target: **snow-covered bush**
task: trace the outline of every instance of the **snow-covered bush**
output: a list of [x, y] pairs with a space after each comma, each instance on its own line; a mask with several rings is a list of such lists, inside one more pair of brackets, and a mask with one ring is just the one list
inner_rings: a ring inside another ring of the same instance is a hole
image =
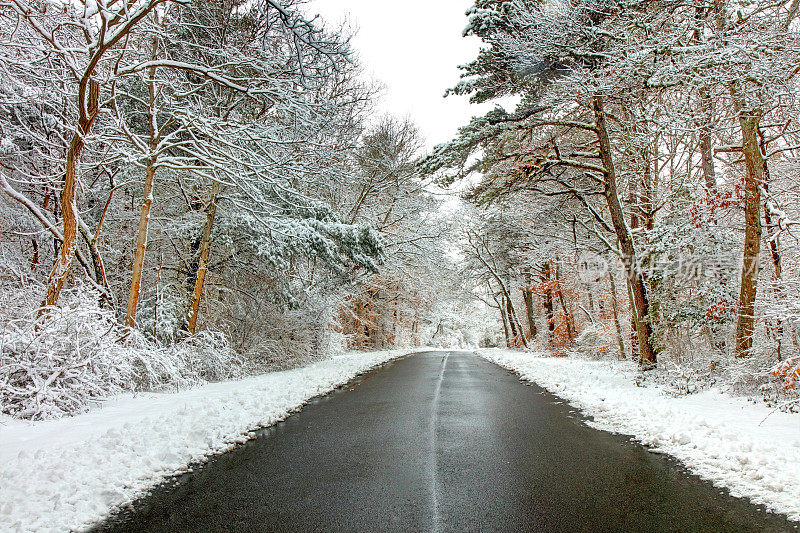
[[330, 324], [332, 302], [323, 297], [305, 298], [288, 306], [285, 302], [270, 300], [268, 288], [262, 292], [252, 291], [258, 296], [254, 298], [209, 301], [203, 327], [213, 331], [219, 331], [225, 334], [233, 347], [246, 360], [249, 372], [260, 372], [301, 366], [331, 354]]
[[610, 352], [616, 354], [616, 357], [620, 357], [616, 348], [617, 344], [615, 337], [615, 332], [611, 323], [599, 322], [598, 323], [589, 325], [580, 331], [575, 343], [575, 349], [580, 352], [593, 357], [602, 357], [607, 356]]
[[347, 337], [343, 333], [336, 331], [330, 331], [327, 337], [327, 345], [326, 352], [330, 355], [338, 355], [347, 351], [348, 343]]
[[[690, 357], [701, 346], [709, 350], [725, 350], [721, 340], [728, 338], [735, 319], [735, 308], [738, 297], [737, 274], [739, 268], [738, 249], [740, 245], [730, 232], [718, 227], [697, 228], [680, 220], [667, 220], [648, 234], [649, 242], [643, 255], [642, 266], [648, 273], [652, 304], [651, 312], [654, 334], [660, 347], [679, 359]], [[710, 346], [703, 346], [711, 339]]]
[[252, 369], [256, 371], [264, 371], [291, 368], [307, 364], [327, 354], [322, 351], [326, 348], [323, 341], [324, 332], [315, 328], [316, 324], [310, 324], [297, 317], [297, 313], [278, 310], [273, 316], [259, 324], [259, 330], [253, 334], [247, 349], [246, 354]]
[[185, 312], [186, 298], [179, 288], [172, 285], [168, 285], [141, 300], [139, 306], [136, 319], [138, 330], [148, 337], [162, 344], [169, 344], [177, 341], [187, 333], [181, 329], [185, 319]]
[[45, 316], [37, 317], [36, 305], [43, 288], [32, 284], [4, 288], [0, 293], [4, 318], [0, 327], [0, 400], [3, 412], [19, 418], [44, 419], [74, 414], [84, 410], [92, 403], [122, 392], [186, 387], [204, 382], [228, 378], [241, 373], [242, 362], [221, 334], [205, 332], [169, 345], [160, 345], [145, 337], [141, 332], [121, 327], [112, 310], [102, 307], [98, 293], [80, 286], [65, 292], [61, 305], [48, 310]]
[[126, 345], [119, 348], [127, 350], [126, 362], [131, 365], [132, 379], [138, 390], [159, 390], [186, 387], [210, 381], [215, 381], [236, 377], [244, 374], [243, 360], [230, 346], [226, 337], [219, 332], [203, 331], [169, 345], [158, 345], [147, 340], [137, 332], [131, 332], [135, 337], [127, 339]]
[[769, 406], [784, 410], [798, 410], [798, 398], [800, 398], [800, 357], [794, 357], [781, 361], [775, 361], [773, 352], [766, 348], [766, 343], [764, 339], [756, 337], [756, 346], [761, 350], [755, 350], [749, 358], [733, 358], [725, 363], [721, 372], [722, 378], [728, 385], [730, 391], [734, 393], [758, 398]]
[[795, 412], [800, 411], [800, 357], [794, 357], [775, 364], [769, 371], [769, 380], [761, 386], [762, 397], [768, 405], [777, 407], [784, 410]]

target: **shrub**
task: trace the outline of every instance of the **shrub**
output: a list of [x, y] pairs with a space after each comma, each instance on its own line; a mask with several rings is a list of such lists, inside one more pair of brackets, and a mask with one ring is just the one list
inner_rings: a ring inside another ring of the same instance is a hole
[[112, 310], [100, 306], [98, 293], [81, 286], [64, 292], [60, 306], [49, 309], [46, 316], [38, 318], [35, 304], [43, 289], [35, 285], [23, 285], [16, 289], [0, 291], [0, 300], [5, 314], [0, 335], [0, 402], [3, 412], [19, 418], [41, 419], [72, 415], [83, 411], [91, 404], [118, 393], [190, 386], [210, 381], [233, 377], [241, 372], [242, 363], [221, 333], [205, 332], [166, 346], [145, 338], [141, 333], [120, 327]]

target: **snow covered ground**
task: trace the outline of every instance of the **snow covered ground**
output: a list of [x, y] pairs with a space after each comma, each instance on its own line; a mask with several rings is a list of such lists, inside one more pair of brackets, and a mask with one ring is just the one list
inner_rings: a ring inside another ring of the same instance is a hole
[[230, 448], [251, 438], [253, 430], [279, 422], [315, 396], [328, 392], [366, 370], [407, 353], [408, 349], [335, 356], [303, 368], [267, 374], [234, 381], [215, 383], [176, 393], [144, 393], [121, 396], [85, 414], [69, 418], [38, 422], [26, 422], [4, 418], [0, 433], [0, 531], [61, 531], [79, 529], [105, 517], [117, 507], [131, 501], [169, 475], [185, 471], [188, 465]]
[[637, 367], [634, 363], [546, 357], [517, 351], [489, 349], [477, 352], [483, 357], [517, 373], [525, 379], [536, 383], [568, 401], [594, 419], [590, 425], [599, 429], [631, 435], [654, 450], [668, 453], [683, 462], [691, 471], [721, 487], [727, 487], [733, 495], [745, 497], [774, 511], [788, 515], [790, 519], [800, 521], [800, 415], [784, 413], [712, 390], [685, 396], [669, 396], [657, 385], [636, 386]]

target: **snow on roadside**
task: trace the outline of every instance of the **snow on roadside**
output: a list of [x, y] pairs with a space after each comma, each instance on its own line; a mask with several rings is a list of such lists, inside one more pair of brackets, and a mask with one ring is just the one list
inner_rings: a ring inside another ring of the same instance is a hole
[[636, 386], [637, 365], [629, 362], [596, 361], [568, 358], [543, 357], [535, 354], [499, 349], [488, 349], [477, 352], [482, 356], [561, 397], [593, 418], [589, 425], [602, 430], [631, 435], [643, 443], [673, 456], [686, 465], [689, 470], [721, 487], [727, 487], [734, 496], [746, 497], [796, 521], [800, 520], [800, 416], [781, 412], [712, 390], [679, 397], [667, 395], [659, 386]]
[[253, 431], [284, 419], [312, 398], [346, 383], [359, 373], [405, 354], [408, 350], [343, 354], [300, 368], [231, 381], [209, 384], [177, 393], [143, 393], [121, 396], [79, 416], [38, 422], [25, 422], [4, 417], [0, 433], [0, 531], [60, 531], [81, 529], [107, 516], [117, 507], [131, 501], [167, 476], [185, 471], [188, 465], [202, 460], [210, 455], [227, 450], [251, 437]]

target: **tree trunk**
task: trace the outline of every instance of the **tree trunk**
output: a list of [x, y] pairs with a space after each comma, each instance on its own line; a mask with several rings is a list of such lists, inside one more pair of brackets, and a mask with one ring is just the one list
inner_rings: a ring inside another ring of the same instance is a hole
[[618, 304], [614, 275], [610, 268], [608, 274], [609, 278], [609, 282], [613, 315], [616, 331], [616, 335], [619, 349], [620, 359], [625, 359], [625, 348], [623, 340], [623, 336], [619, 316]]
[[548, 342], [552, 342], [553, 334], [555, 329], [554, 312], [554, 304], [553, 293], [550, 282], [551, 280], [551, 262], [547, 261], [542, 269], [541, 279], [545, 284], [545, 290], [543, 296], [543, 307], [545, 311], [545, 315], [547, 320]]
[[125, 322], [127, 327], [134, 327], [139, 299], [147, 241], [150, 213], [153, 200], [153, 186], [155, 174], [155, 158], [151, 156], [148, 160], [144, 188], [144, 196], [140, 213], [130, 289]]
[[[765, 194], [764, 203], [764, 227], [767, 233], [767, 241], [769, 245], [771, 258], [773, 267], [773, 275], [774, 289], [778, 300], [783, 300], [785, 297], [781, 281], [782, 277], [782, 258], [780, 250], [780, 238], [778, 233], [774, 229], [774, 223], [772, 219], [772, 208], [769, 203], [769, 184], [771, 180], [767, 160], [764, 156], [763, 163], [763, 172], [764, 176], [763, 189]], [[784, 332], [783, 322], [780, 316], [776, 320], [775, 327], [776, 345], [777, 357], [778, 361], [782, 361], [782, 344]], [[762, 154], [766, 154], [767, 148], [763, 133], [763, 131], [759, 130], [759, 142]]]
[[158, 338], [158, 331], [157, 327], [159, 322], [158, 313], [159, 313], [160, 293], [160, 289], [161, 275], [163, 267], [163, 254], [161, 254], [159, 258], [159, 263], [156, 274], [155, 295], [155, 300], [153, 314], [154, 318], [153, 323], [153, 330], [152, 332], [154, 340]]
[[631, 360], [639, 360], [640, 358], [638, 336], [636, 327], [637, 319], [637, 313], [636, 306], [631, 286], [630, 280], [626, 273], [626, 293], [628, 297], [628, 301], [631, 314], [631, 317], [629, 325], [629, 338], [631, 346]]
[[644, 280], [642, 273], [637, 267], [637, 256], [630, 230], [625, 222], [624, 213], [618, 195], [616, 183], [616, 176], [607, 129], [602, 97], [596, 95], [592, 100], [601, 161], [605, 170], [604, 192], [612, 222], [621, 250], [635, 305], [637, 310], [635, 323], [640, 355], [640, 364], [645, 367], [651, 367], [655, 365], [657, 356], [651, 340], [651, 326], [648, 320], [649, 303]]
[[[151, 207], [153, 200], [153, 189], [157, 159], [156, 152], [159, 142], [158, 133], [156, 99], [157, 91], [155, 77], [157, 71], [156, 67], [151, 67], [148, 72], [149, 76], [148, 82], [149, 100], [148, 114], [149, 138], [148, 148], [150, 152], [148, 156], [143, 193], [143, 200], [140, 213], [130, 289], [125, 322], [127, 327], [134, 327], [140, 293], [142, 276], [146, 250]], [[156, 36], [152, 43], [151, 59], [155, 60], [158, 53], [159, 40]]]
[[[772, 235], [772, 221], [769, 206], [765, 206], [764, 218], [767, 231], [767, 238], [769, 243], [771, 256], [773, 267], [773, 274], [774, 288], [777, 299], [783, 300], [785, 296], [783, 292], [781, 284], [782, 270], [782, 261], [779, 246], [779, 238], [777, 234]], [[782, 319], [777, 316], [775, 324], [776, 348], [778, 361], [782, 361], [782, 344], [784, 328]]]
[[501, 295], [501, 300], [498, 304], [501, 315], [501, 319], [503, 324], [504, 334], [506, 341], [506, 346], [511, 348], [512, 344], [511, 337], [509, 328], [509, 324], [505, 301], [505, 297]]
[[[511, 293], [509, 288], [510, 282], [508, 279], [504, 282], [500, 274], [481, 254], [481, 249], [485, 249], [491, 259], [492, 263], [494, 263], [491, 252], [486, 242], [477, 235], [468, 234], [468, 238], [476, 253], [475, 257], [484, 265], [491, 276], [497, 283], [503, 296], [507, 302], [506, 309], [508, 316], [508, 321], [512, 326], [514, 337], [520, 341], [523, 346], [528, 347], [527, 340], [523, 333], [522, 327], [512, 303]], [[520, 335], [515, 334], [518, 330]], [[504, 275], [508, 277], [508, 272]]]
[[518, 331], [516, 322], [514, 318], [515, 315], [512, 302], [509, 297], [504, 297], [506, 308], [507, 315], [509, 319], [509, 326], [511, 338], [511, 344], [515, 346], [517, 345], [519, 337], [522, 333], [521, 331]]
[[526, 275], [527, 284], [523, 291], [523, 295], [526, 311], [526, 317], [529, 329], [529, 338], [532, 339], [537, 335], [537, 330], [535, 320], [534, 300], [532, 290], [532, 274], [529, 270]]
[[[627, 202], [630, 214], [630, 219], [629, 226], [632, 238], [640, 224], [639, 207], [639, 183], [634, 179], [629, 179], [628, 198]], [[631, 313], [630, 324], [630, 338], [632, 349], [632, 359], [638, 359], [640, 354], [638, 346], [638, 333], [636, 313]], [[628, 289], [630, 292], [630, 282], [628, 282]], [[633, 300], [631, 300], [632, 308], [634, 307]]]
[[214, 180], [211, 196], [207, 210], [207, 218], [203, 233], [197, 265], [197, 271], [194, 287], [189, 304], [189, 311], [187, 319], [187, 329], [191, 335], [195, 333], [201, 297], [204, 285], [205, 276], [207, 272], [208, 260], [210, 252], [211, 241], [211, 237], [217, 206], [217, 197], [221, 188], [220, 182]]
[[39, 317], [44, 314], [47, 307], [55, 305], [68, 276], [77, 245], [77, 204], [76, 199], [77, 169], [81, 153], [85, 145], [85, 138], [88, 134], [98, 113], [99, 107], [99, 83], [86, 77], [79, 84], [78, 102], [80, 111], [77, 129], [72, 138], [67, 152], [64, 182], [61, 194], [61, 202], [63, 229], [63, 239], [58, 256], [49, 276], [47, 286], [46, 296], [39, 313]]
[[[32, 215], [51, 233], [57, 258], [60, 246], [63, 241], [63, 237], [58, 229], [35, 203], [17, 191], [13, 189], [4, 176], [0, 173], [0, 186], [8, 196], [27, 208]], [[83, 254], [76, 247], [74, 255], [84, 271], [90, 284], [99, 292], [103, 294], [107, 291], [107, 287], [103, 287], [97, 284], [91, 275], [91, 269], [88, 262], [82, 255]], [[42, 312], [38, 313], [41, 317]]]
[[37, 267], [39, 263], [39, 247], [38, 240], [32, 237], [31, 242], [33, 249], [32, 253], [31, 266], [30, 268], [32, 272], [35, 272]]
[[[639, 213], [641, 218], [641, 222], [646, 230], [650, 231], [654, 228], [655, 220], [655, 197], [657, 189], [657, 162], [658, 153], [657, 149], [658, 137], [656, 136], [654, 144], [656, 145], [655, 153], [652, 153], [650, 148], [646, 147], [643, 151], [643, 159], [644, 171], [641, 183], [641, 192], [639, 197], [640, 205]], [[653, 167], [651, 170], [651, 159], [653, 162]]]
[[[707, 87], [701, 87], [698, 92], [700, 103], [701, 119], [698, 128], [698, 141], [701, 160], [701, 166], [706, 190], [709, 195], [715, 194], [716, 190], [716, 178], [713, 157], [712, 134], [713, 114], [713, 104]], [[699, 44], [704, 43], [703, 35], [699, 28], [702, 27], [703, 20], [709, 15], [704, 6], [697, 6], [695, 9], [695, 18], [697, 25], [697, 29], [693, 33], [692, 39]]]
[[593, 315], [595, 314], [595, 306], [594, 299], [591, 287], [588, 283], [585, 283], [584, 286], [586, 293], [588, 302], [589, 310], [592, 316], [590, 316], [593, 323], [594, 321]]
[[101, 306], [104, 302], [113, 306], [111, 292], [108, 286], [103, 259], [101, 254], [97, 246], [97, 241], [100, 228], [99, 224], [97, 230], [94, 235], [81, 217], [77, 215], [78, 228], [82, 236], [88, 247], [95, 281], [98, 287], [102, 287], [101, 301], [100, 299]]
[[567, 306], [561, 286], [560, 265], [560, 261], [556, 258], [555, 278], [558, 284], [558, 297], [565, 319], [568, 338], [570, 342], [574, 340], [575, 336], [574, 316]]
[[742, 105], [738, 105], [739, 109], [738, 115], [743, 138], [742, 147], [746, 167], [745, 186], [745, 227], [744, 252], [735, 339], [736, 345], [736, 357], [747, 357], [752, 349], [753, 336], [755, 325], [754, 311], [759, 271], [759, 260], [762, 231], [760, 216], [760, 188], [764, 180], [764, 170], [765, 162], [758, 142], [758, 129], [761, 116], [760, 111], [745, 110]]
[[513, 305], [510, 290], [504, 286], [503, 289], [507, 303], [508, 317], [515, 343], [516, 346], [521, 343], [524, 347], [528, 347], [527, 339], [525, 338], [522, 326], [516, 311]]
[[702, 123], [699, 127], [699, 146], [701, 158], [701, 163], [706, 190], [710, 195], [716, 193], [716, 177], [713, 159], [711, 128], [713, 119], [712, 112], [712, 104], [711, 99], [706, 89], [699, 90], [700, 102], [700, 106], [702, 113]]

